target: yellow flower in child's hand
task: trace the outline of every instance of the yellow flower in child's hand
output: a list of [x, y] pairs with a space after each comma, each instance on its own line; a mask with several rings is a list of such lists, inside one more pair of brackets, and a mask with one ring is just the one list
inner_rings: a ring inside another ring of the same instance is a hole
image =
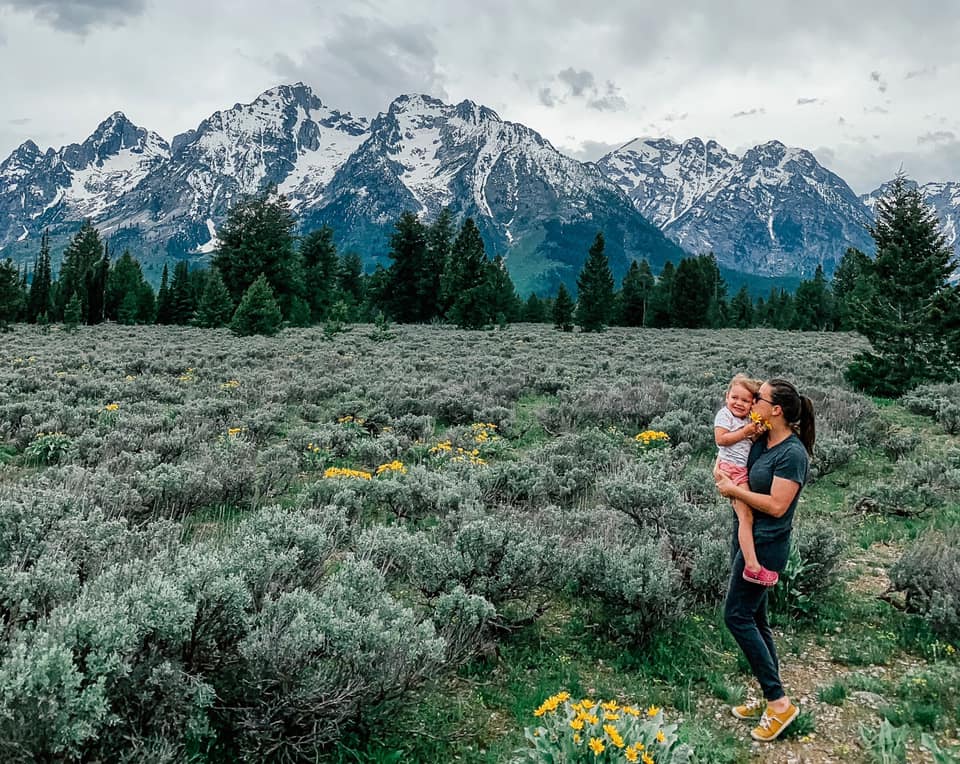
[[595, 755], [598, 756], [606, 749], [601, 739], [597, 738], [591, 738], [588, 745]]

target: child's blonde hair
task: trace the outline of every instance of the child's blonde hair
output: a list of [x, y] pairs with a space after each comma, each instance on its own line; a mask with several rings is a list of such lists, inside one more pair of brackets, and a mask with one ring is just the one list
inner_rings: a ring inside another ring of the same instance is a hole
[[728, 393], [736, 386], [741, 386], [748, 390], [751, 394], [756, 395], [759, 391], [763, 381], [746, 376], [748, 375], [737, 373], [732, 379], [729, 384], [726, 392]]

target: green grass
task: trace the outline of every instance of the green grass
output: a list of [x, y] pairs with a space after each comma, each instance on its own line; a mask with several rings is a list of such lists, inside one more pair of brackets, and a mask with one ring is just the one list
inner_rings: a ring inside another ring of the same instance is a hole
[[848, 693], [847, 688], [843, 682], [838, 680], [819, 688], [817, 692], [817, 696], [820, 701], [835, 706], [841, 706], [846, 701]]

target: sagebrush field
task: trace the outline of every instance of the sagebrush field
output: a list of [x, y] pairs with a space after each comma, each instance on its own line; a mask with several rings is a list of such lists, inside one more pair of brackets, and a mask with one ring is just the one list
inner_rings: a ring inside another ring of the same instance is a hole
[[[0, 339], [0, 756], [5, 761], [182, 761], [497, 762], [532, 756], [523, 728], [537, 725], [533, 711], [558, 692], [659, 710], [697, 762], [955, 761], [960, 710], [960, 553], [956, 529], [960, 508], [960, 386], [930, 386], [893, 402], [865, 398], [843, 385], [842, 370], [864, 343], [856, 334], [756, 331], [611, 330], [598, 334], [562, 334], [546, 326], [521, 324], [497, 331], [463, 331], [441, 326], [354, 326], [340, 333], [289, 329], [274, 338], [236, 338], [224, 330], [103, 325], [67, 332], [20, 325]], [[772, 597], [786, 683], [804, 711], [789, 739], [760, 748], [724, 709], [754, 687], [719, 615], [729, 567], [731, 509], [713, 490], [713, 419], [729, 379], [738, 372], [791, 378], [816, 404], [818, 439], [813, 478], [800, 500], [792, 559]], [[624, 761], [613, 746], [582, 761]]]

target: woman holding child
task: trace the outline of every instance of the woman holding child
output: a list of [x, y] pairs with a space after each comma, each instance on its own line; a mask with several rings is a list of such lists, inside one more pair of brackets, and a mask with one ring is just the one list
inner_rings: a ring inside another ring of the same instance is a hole
[[[755, 395], [752, 410], [765, 424], [765, 431], [752, 443], [747, 464], [749, 481], [739, 485], [717, 465], [714, 472], [718, 492], [725, 497], [742, 502], [753, 511], [753, 541], [760, 564], [771, 571], [782, 572], [788, 559], [793, 518], [802, 486], [806, 483], [815, 439], [814, 409], [808, 397], [800, 395], [794, 385], [782, 379], [772, 379], [763, 383]], [[734, 707], [731, 712], [740, 719], [758, 720], [758, 725], [751, 733], [755, 740], [771, 741], [777, 738], [798, 715], [799, 710], [785, 694], [779, 673], [778, 659], [767, 615], [767, 587], [744, 579], [744, 560], [735, 526], [733, 540], [733, 567], [725, 605], [725, 622], [744, 654], [762, 690], [765, 703], [756, 702]]]

